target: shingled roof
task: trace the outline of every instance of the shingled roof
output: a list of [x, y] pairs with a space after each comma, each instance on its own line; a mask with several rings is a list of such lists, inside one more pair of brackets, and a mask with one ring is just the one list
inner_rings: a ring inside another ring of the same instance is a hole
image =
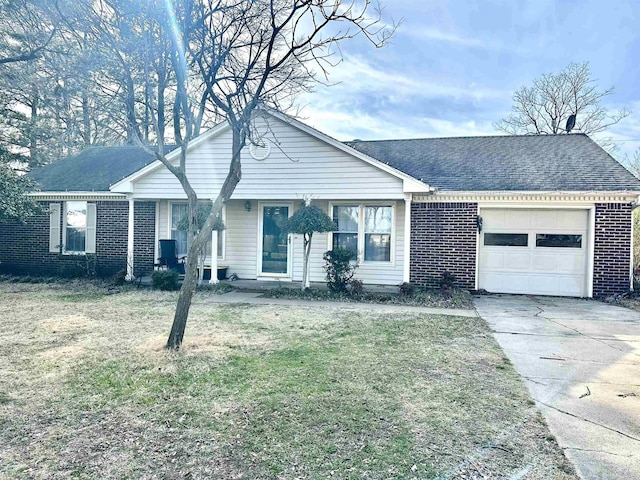
[[640, 191], [640, 181], [586, 135], [582, 134], [557, 135], [496, 136], [345, 142], [350, 146], [438, 189], [453, 191], [618, 191], [623, 190]]
[[[155, 157], [140, 147], [134, 146], [119, 146], [117, 147], [91, 147], [83, 150], [75, 155], [58, 160], [46, 166], [34, 170], [29, 174], [38, 184], [39, 190], [60, 192], [67, 191], [88, 192], [92, 191], [101, 192], [108, 192], [110, 185], [135, 172], [151, 162], [155, 161]], [[165, 153], [171, 151], [176, 146], [165, 146]]]

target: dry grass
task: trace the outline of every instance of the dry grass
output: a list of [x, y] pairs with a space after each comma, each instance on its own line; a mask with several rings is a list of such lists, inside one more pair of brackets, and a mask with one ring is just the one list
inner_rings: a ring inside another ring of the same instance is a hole
[[5, 478], [354, 478], [503, 479], [522, 472], [522, 479], [576, 479], [529, 398], [522, 384], [480, 319], [399, 314], [392, 317], [366, 312], [344, 312], [340, 309], [210, 304], [205, 293], [198, 294], [189, 321], [184, 349], [176, 355], [163, 349], [177, 294], [140, 291], [113, 294], [92, 285], [37, 285], [0, 283], [2, 329], [0, 357], [0, 477]]

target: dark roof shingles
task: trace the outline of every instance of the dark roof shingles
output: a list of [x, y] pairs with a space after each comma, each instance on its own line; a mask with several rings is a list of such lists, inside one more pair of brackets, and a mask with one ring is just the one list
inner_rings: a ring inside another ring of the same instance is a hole
[[[119, 147], [91, 147], [83, 150], [75, 155], [58, 160], [48, 165], [34, 170], [29, 175], [37, 182], [40, 191], [84, 191], [107, 192], [112, 184], [133, 173], [155, 160], [155, 156], [149, 154], [140, 147], [134, 146], [121, 146]], [[174, 147], [168, 145], [165, 149], [167, 154]]]
[[583, 134], [559, 135], [495, 136], [346, 142], [349, 146], [441, 190], [460, 191], [601, 191], [640, 190], [640, 181], [587, 136]]

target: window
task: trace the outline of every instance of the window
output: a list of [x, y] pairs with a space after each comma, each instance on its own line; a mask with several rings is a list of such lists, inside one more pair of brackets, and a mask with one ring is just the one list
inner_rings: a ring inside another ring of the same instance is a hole
[[484, 233], [484, 246], [503, 246], [528, 247], [528, 234], [499, 233]]
[[[184, 226], [179, 224], [186, 222], [188, 211], [188, 203], [172, 203], [170, 210], [170, 221], [171, 239], [176, 240], [176, 254], [178, 258], [186, 256], [188, 252], [188, 230], [178, 228]], [[217, 255], [219, 259], [224, 257], [224, 230], [218, 232]], [[211, 248], [211, 243], [210, 239], [205, 247], [208, 256], [210, 256]], [[224, 217], [224, 210], [223, 212], [223, 219]]]
[[369, 262], [392, 262], [392, 238], [394, 218], [394, 209], [392, 205], [379, 204], [346, 205], [333, 205], [332, 210], [332, 217], [338, 228], [333, 234], [331, 248], [342, 248], [351, 250], [355, 253], [353, 258]]
[[185, 220], [188, 214], [188, 204], [184, 203], [180, 203], [178, 204], [172, 204], [171, 213], [171, 239], [176, 240], [176, 256], [179, 258], [187, 255], [188, 247], [188, 230], [179, 228], [184, 226], [179, 224]]
[[49, 237], [49, 251], [53, 253], [74, 254], [87, 254], [96, 252], [96, 204], [83, 201], [69, 201], [61, 203], [49, 203], [50, 222]]
[[392, 217], [392, 207], [388, 206], [364, 206], [365, 216], [365, 223], [364, 228], [365, 236], [364, 261], [390, 261], [391, 245]]
[[573, 248], [582, 248], [582, 235], [560, 234], [536, 234], [536, 247], [550, 247]]
[[65, 251], [71, 253], [84, 253], [86, 249], [87, 225], [87, 202], [71, 201], [73, 202], [66, 202], [65, 223]]
[[336, 224], [338, 228], [333, 234], [333, 248], [339, 248], [351, 250], [356, 258], [358, 253], [359, 208], [359, 205], [341, 205], [333, 207], [333, 220]]

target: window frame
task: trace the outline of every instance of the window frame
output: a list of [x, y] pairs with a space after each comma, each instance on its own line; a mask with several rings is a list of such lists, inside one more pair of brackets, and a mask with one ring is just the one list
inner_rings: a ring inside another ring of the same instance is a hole
[[[63, 203], [61, 223], [62, 229], [62, 254], [67, 255], [86, 255], [89, 230], [89, 221], [88, 208], [89, 202], [85, 200], [65, 200]], [[84, 251], [68, 250], [67, 245], [67, 236], [68, 222], [67, 224], [68, 206], [69, 203], [83, 203], [85, 207], [85, 224], [84, 228], [85, 240]]]
[[[222, 220], [225, 225], [225, 229], [221, 231], [218, 231], [219, 242], [221, 243], [222, 256], [217, 256], [218, 260], [226, 260], [226, 205], [223, 205], [222, 214]], [[188, 201], [169, 201], [167, 211], [167, 238], [172, 238], [172, 221], [173, 205], [188, 205]], [[189, 242], [188, 235], [187, 236], [187, 243]], [[208, 257], [210, 252], [208, 252], [206, 256]], [[188, 245], [187, 247], [187, 253], [188, 251]]]
[[[346, 201], [335, 201], [329, 202], [328, 215], [333, 219], [333, 208], [336, 206], [358, 206], [358, 249], [355, 262], [359, 265], [386, 266], [395, 266], [396, 246], [396, 235], [397, 201], [374, 200], [368, 201]], [[387, 261], [365, 260], [365, 206], [391, 207], [391, 213], [390, 252], [390, 259]], [[330, 232], [327, 243], [329, 251], [333, 249], [333, 232]]]

